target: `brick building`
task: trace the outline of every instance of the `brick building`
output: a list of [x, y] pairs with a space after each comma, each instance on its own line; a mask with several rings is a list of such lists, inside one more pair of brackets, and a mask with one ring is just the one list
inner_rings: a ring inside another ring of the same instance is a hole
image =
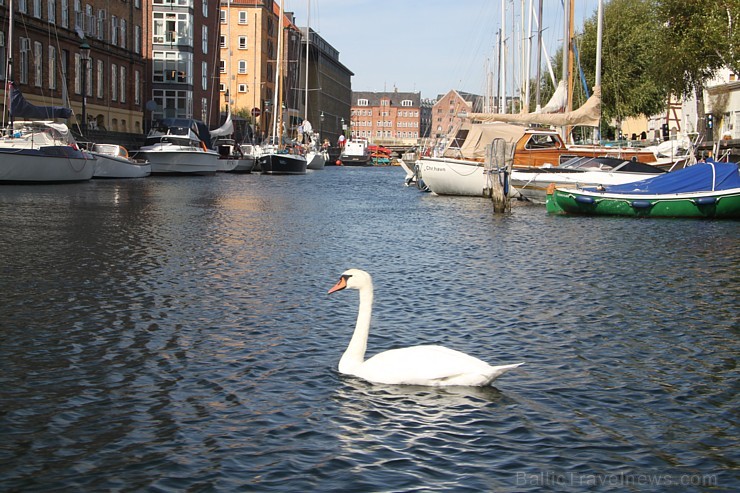
[[401, 92], [395, 90], [391, 92], [352, 92], [352, 99], [350, 133], [350, 138], [365, 138], [374, 143], [390, 145], [415, 145], [422, 136], [421, 131], [421, 123], [422, 117], [420, 92]]

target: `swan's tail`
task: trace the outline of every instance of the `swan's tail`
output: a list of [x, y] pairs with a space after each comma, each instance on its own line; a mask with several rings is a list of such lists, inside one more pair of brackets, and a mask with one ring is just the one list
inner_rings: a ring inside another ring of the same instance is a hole
[[488, 375], [490, 378], [487, 384], [489, 384], [497, 378], [505, 373], [510, 370], [518, 367], [524, 364], [524, 362], [519, 363], [497, 366], [491, 366], [491, 371]]

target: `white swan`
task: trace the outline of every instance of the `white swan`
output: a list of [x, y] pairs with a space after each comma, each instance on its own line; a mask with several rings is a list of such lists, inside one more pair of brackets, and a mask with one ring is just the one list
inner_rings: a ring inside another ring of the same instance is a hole
[[421, 385], [430, 386], [485, 386], [510, 369], [517, 367], [524, 363], [496, 366], [492, 366], [478, 359], [458, 351], [439, 346], [426, 345], [395, 349], [383, 352], [364, 361], [369, 331], [373, 299], [373, 287], [371, 277], [367, 272], [357, 269], [350, 269], [342, 273], [339, 281], [329, 290], [328, 294], [347, 288], [360, 290], [359, 310], [355, 330], [351, 340], [339, 363], [339, 373], [356, 376], [372, 383]]

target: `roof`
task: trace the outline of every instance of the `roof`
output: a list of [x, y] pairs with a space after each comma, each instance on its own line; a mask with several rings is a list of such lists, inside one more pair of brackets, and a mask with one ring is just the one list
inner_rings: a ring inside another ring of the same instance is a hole
[[366, 99], [369, 107], [377, 107], [381, 106], [380, 101], [384, 99], [390, 99], [390, 106], [401, 106], [400, 102], [408, 100], [412, 101], [412, 107], [419, 108], [421, 105], [421, 96], [419, 92], [398, 92], [400, 91], [386, 92], [354, 91], [352, 93], [352, 106], [357, 106], [356, 102], [360, 99]]

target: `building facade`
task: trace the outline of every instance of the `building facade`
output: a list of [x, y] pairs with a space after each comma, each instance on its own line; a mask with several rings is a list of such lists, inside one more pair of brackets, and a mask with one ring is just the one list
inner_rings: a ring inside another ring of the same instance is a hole
[[[93, 129], [103, 129], [120, 132], [141, 132], [143, 127], [145, 61], [143, 48], [144, 12], [141, 0], [110, 0], [105, 2], [74, 0], [18, 0], [13, 3], [13, 34], [10, 73], [5, 73], [9, 28], [8, 0], [0, 0], [3, 7], [0, 16], [0, 79], [14, 81], [30, 103], [45, 106], [50, 105], [70, 107], [75, 112], [68, 124]], [[83, 122], [83, 88], [85, 95], [85, 122]]]
[[219, 124], [218, 62], [220, 54], [218, 49], [219, 37], [219, 5], [217, 0], [144, 0], [144, 17], [147, 21], [148, 28], [145, 35], [144, 52], [148, 61], [146, 79], [147, 97], [146, 107], [149, 123], [162, 118], [190, 118], [203, 121], [212, 128]]
[[454, 90], [450, 90], [449, 92], [439, 97], [432, 107], [431, 118], [431, 127], [430, 136], [433, 140], [438, 141], [453, 133], [457, 127], [461, 124], [462, 120], [459, 115], [460, 113], [481, 112], [483, 108], [484, 97]]
[[352, 92], [352, 100], [350, 138], [363, 138], [373, 143], [388, 145], [415, 145], [422, 136], [421, 129], [421, 97], [419, 92], [400, 92], [396, 90], [392, 92]]

